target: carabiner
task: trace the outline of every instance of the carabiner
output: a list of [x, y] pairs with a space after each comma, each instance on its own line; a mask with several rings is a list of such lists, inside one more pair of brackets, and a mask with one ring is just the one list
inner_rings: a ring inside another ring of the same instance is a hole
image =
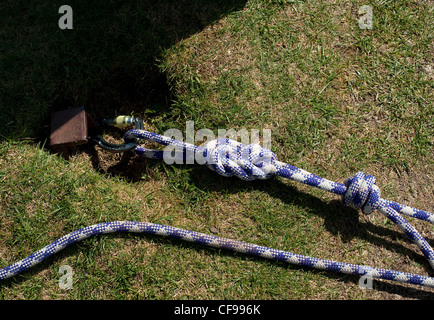
[[[134, 149], [137, 145], [139, 140], [137, 139], [131, 142], [120, 144], [115, 144], [107, 142], [102, 136], [98, 135], [93, 137], [89, 137], [89, 140], [93, 142], [103, 149], [110, 152], [115, 153], [120, 153], [128, 151]], [[142, 120], [140, 117], [124, 116], [119, 116], [113, 119], [103, 119], [100, 123], [104, 126], [113, 126], [119, 128], [123, 128], [134, 125], [136, 129], [144, 130], [144, 125]]]

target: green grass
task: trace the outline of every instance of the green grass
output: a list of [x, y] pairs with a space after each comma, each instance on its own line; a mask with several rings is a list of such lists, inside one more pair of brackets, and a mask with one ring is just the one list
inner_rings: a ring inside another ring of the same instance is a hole
[[[216, 135], [218, 129], [271, 129], [272, 149], [281, 160], [339, 182], [361, 170], [376, 176], [383, 197], [432, 212], [433, 132], [433, 7], [428, 1], [372, 1], [374, 25], [372, 30], [360, 30], [357, 11], [364, 1], [186, 1], [69, 1], [74, 11], [74, 29], [61, 31], [57, 26], [59, 3], [42, 1], [5, 1], [0, 6], [0, 94], [0, 266], [11, 264], [75, 229], [103, 221], [132, 220], [161, 223], [321, 258], [433, 275], [425, 259], [395, 226], [376, 213], [368, 217], [342, 206], [333, 195], [278, 178], [250, 183], [222, 177], [204, 167], [188, 165], [169, 166], [162, 162], [108, 154], [89, 146], [76, 148], [69, 162], [50, 152], [47, 142], [50, 112], [82, 105], [97, 119], [122, 114], [140, 114], [149, 129], [161, 133], [170, 128], [185, 129], [186, 121], [195, 121], [195, 129], [210, 128]], [[110, 235], [85, 240], [68, 248], [29, 271], [0, 284], [0, 299], [430, 299], [433, 290], [384, 282], [374, 282], [374, 290], [360, 290], [357, 278], [310, 270], [159, 237], [139, 235]], [[59, 267], [70, 264], [74, 272], [72, 290], [59, 289]], [[410, 220], [432, 244], [433, 226]], [[105, 132], [118, 140], [120, 132]]]

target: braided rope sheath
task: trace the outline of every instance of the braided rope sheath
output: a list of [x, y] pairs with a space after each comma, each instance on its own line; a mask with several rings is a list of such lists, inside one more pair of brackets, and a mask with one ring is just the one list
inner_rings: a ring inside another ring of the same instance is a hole
[[235, 240], [218, 237], [184, 229], [159, 224], [131, 221], [113, 221], [92, 225], [75, 231], [66, 235], [27, 257], [7, 267], [0, 270], [0, 279], [6, 279], [18, 274], [32, 267], [70, 245], [93, 236], [105, 234], [122, 232], [139, 233], [163, 236], [218, 248], [225, 249], [255, 256], [288, 263], [301, 266], [330, 271], [339, 272], [347, 274], [363, 276], [368, 275], [373, 278], [390, 280], [407, 283], [425, 286], [434, 288], [434, 278], [409, 273], [370, 267], [315, 258], [257, 245]]
[[[128, 131], [125, 135], [126, 142], [136, 138], [174, 147], [183, 160], [189, 156], [194, 156], [198, 163], [204, 163], [213, 170], [224, 176], [236, 176], [244, 180], [265, 179], [275, 175], [291, 179], [342, 196], [343, 204], [360, 210], [366, 215], [378, 210], [401, 228], [414, 243], [416, 243], [434, 269], [434, 250], [412, 225], [403, 218], [399, 213], [423, 220], [434, 224], [434, 214], [406, 206], [381, 198], [379, 189], [375, 184], [375, 178], [360, 172], [353, 177], [346, 180], [344, 184], [331, 181], [285, 163], [276, 160], [274, 153], [255, 144], [246, 146], [230, 139], [217, 139], [210, 142], [204, 147], [200, 147], [179, 141], [147, 131], [137, 129]], [[223, 238], [183, 229], [151, 223], [128, 221], [116, 221], [97, 224], [77, 230], [59, 239], [31, 255], [11, 265], [0, 270], [0, 280], [11, 277], [32, 267], [55, 253], [76, 242], [97, 235], [118, 232], [134, 232], [171, 237], [213, 247], [225, 249], [306, 267], [355, 275], [419, 285], [434, 288], [434, 278], [426, 276], [396, 271], [327, 260], [311, 257], [230, 239]], [[165, 151], [146, 149], [138, 145], [135, 150], [138, 155], [156, 159], [164, 159]]]

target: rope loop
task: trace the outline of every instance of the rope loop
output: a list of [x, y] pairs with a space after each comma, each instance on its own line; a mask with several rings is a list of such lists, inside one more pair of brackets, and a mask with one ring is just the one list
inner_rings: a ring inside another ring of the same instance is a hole
[[364, 214], [369, 215], [378, 208], [382, 206], [381, 194], [380, 190], [376, 184], [376, 180], [374, 176], [366, 174], [362, 172], [358, 172], [354, 177], [347, 178], [344, 183], [347, 188], [346, 192], [342, 195], [342, 203], [347, 206], [349, 206], [357, 210], [361, 210]]
[[221, 175], [227, 177], [236, 176], [243, 180], [250, 181], [257, 179], [267, 179], [276, 174], [277, 170], [275, 163], [276, 159], [276, 155], [271, 150], [264, 148], [258, 144], [253, 144], [245, 145], [234, 140], [219, 138], [211, 141], [205, 145], [204, 155], [207, 166]]

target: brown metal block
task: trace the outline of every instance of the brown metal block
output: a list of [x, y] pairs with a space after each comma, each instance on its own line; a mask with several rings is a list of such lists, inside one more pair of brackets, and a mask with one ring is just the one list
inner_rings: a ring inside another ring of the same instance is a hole
[[85, 111], [84, 107], [80, 107], [72, 109], [60, 111], [53, 113], [51, 117], [51, 125], [50, 146], [56, 151], [63, 154], [67, 159], [68, 155], [67, 148], [71, 146], [86, 144], [88, 141], [88, 117]]

